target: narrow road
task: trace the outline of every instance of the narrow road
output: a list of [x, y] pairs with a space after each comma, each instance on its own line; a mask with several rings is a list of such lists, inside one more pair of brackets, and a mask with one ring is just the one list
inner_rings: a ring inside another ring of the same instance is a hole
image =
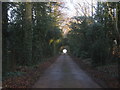
[[33, 87], [34, 88], [101, 88], [100, 86], [91, 79], [91, 77], [90, 77], [81, 69], [80, 68], [72, 59], [73, 58], [69, 58], [71, 57], [67, 55], [61, 55], [56, 61], [56, 62], [51, 65], [43, 74], [38, 80]]

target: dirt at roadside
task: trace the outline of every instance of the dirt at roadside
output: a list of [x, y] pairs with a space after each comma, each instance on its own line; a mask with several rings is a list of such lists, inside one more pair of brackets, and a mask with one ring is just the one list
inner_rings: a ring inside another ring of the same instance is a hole
[[31, 87], [36, 81], [40, 76], [51, 64], [55, 62], [55, 61], [58, 56], [54, 57], [51, 58], [47, 61], [43, 63], [36, 65], [37, 66], [33, 68], [25, 67], [21, 67], [20, 66], [19, 71], [25, 72], [27, 74], [20, 76], [11, 77], [7, 79], [2, 82], [2, 87], [5, 88], [31, 88]]
[[86, 71], [87, 74], [91, 76], [94, 80], [95, 81], [103, 87], [106, 88], [119, 88], [120, 86], [120, 85], [116, 76], [116, 72], [118, 71], [115, 71], [119, 68], [116, 66], [116, 64], [106, 66], [102, 66], [97, 68], [92, 67], [89, 62], [89, 59], [87, 63], [87, 60], [85, 61], [77, 58], [73, 56], [71, 56], [78, 65], [85, 71]]

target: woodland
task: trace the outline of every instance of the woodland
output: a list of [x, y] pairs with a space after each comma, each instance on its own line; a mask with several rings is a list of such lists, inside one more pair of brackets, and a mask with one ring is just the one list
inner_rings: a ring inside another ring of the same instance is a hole
[[[61, 8], [65, 8], [63, 3], [57, 2], [3, 2], [2, 5], [2, 61], [2, 75], [3, 81], [11, 77], [20, 76], [24, 75], [26, 73], [18, 70], [18, 69], [27, 67], [34, 68], [39, 64], [41, 64], [45, 62], [48, 62], [51, 57], [53, 57], [57, 56], [61, 54], [63, 48], [67, 48], [68, 50], [68, 54], [75, 57], [80, 58], [80, 60], [85, 61], [85, 59], [89, 59], [88, 61], [93, 68], [97, 68], [97, 70], [102, 70], [102, 72], [106, 72], [112, 75], [110, 77], [117, 78], [118, 82], [120, 79], [120, 73], [119, 69], [120, 63], [120, 3], [118, 2], [99, 2], [97, 3], [97, 7], [91, 7], [91, 15], [88, 15], [87, 10], [86, 12], [86, 7], [84, 7], [83, 12], [84, 15], [71, 17], [68, 25], [67, 25], [70, 29], [71, 30], [67, 33], [66, 37], [64, 37], [62, 28], [60, 28], [61, 23], [64, 21], [64, 16], [61, 12]], [[80, 4], [78, 4], [79, 8], [82, 8]], [[93, 10], [94, 8], [95, 12], [93, 14]]]

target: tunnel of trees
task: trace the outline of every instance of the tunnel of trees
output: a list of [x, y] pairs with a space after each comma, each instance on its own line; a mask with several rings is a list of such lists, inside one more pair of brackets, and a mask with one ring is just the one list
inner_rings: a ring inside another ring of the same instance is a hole
[[119, 62], [120, 58], [120, 3], [116, 2], [117, 3], [110, 2], [106, 2], [102, 3], [98, 2], [97, 5], [96, 12], [95, 14], [91, 16], [87, 16], [87, 14], [84, 16], [78, 16], [71, 18], [74, 20], [76, 20], [76, 22], [72, 22], [71, 20], [71, 24], [70, 28], [72, 29], [68, 34], [68, 40], [69, 44], [72, 54], [78, 57], [85, 58], [92, 58], [92, 63], [95, 65], [103, 65], [110, 62]]
[[2, 62], [3, 70], [3, 76], [8, 72], [12, 71], [14, 70], [16, 66], [21, 66], [19, 65], [26, 66], [26, 65], [29, 66], [39, 63], [52, 56], [55, 56], [59, 51], [59, 46], [61, 45], [57, 45], [60, 43], [61, 33], [62, 31], [59, 29], [58, 24], [57, 25], [59, 19], [58, 16], [61, 15], [58, 9], [60, 5], [59, 3], [48, 3], [50, 2], [42, 3], [33, 2], [35, 3], [28, 2], [24, 3], [23, 2], [17, 3], [3, 2], [2, 5], [3, 9], [2, 7], [2, 24], [3, 28], [2, 33], [3, 38], [2, 42], [3, 46], [3, 58]]
[[[3, 2], [2, 5], [2, 60], [2, 71], [3, 77], [7, 76], [9, 72], [10, 72], [14, 71], [16, 67], [21, 66], [32, 66], [42, 62], [44, 62], [49, 58], [57, 55], [61, 53], [64, 48], [68, 49], [68, 52], [72, 55], [82, 59], [89, 58], [91, 59], [92, 66], [95, 67], [104, 65], [112, 63], [118, 63], [115, 65], [118, 65], [118, 69], [119, 69], [120, 61], [120, 3], [116, 2], [99, 2], [97, 3], [97, 7], [95, 9], [95, 13], [92, 12], [92, 15], [87, 15], [86, 11], [84, 12], [84, 16], [75, 16], [71, 18], [69, 27], [70, 31], [68, 32], [66, 37], [63, 37], [63, 33], [62, 29], [58, 28], [60, 27], [60, 21], [63, 17], [61, 12], [58, 8], [63, 7], [61, 3], [57, 2], [38, 2], [13, 2], [15, 3], [9, 2]], [[120, 75], [120, 71], [116, 74]]]
[[[70, 27], [71, 29], [71, 31], [67, 34], [70, 50], [72, 54], [72, 55], [82, 58], [80, 59], [90, 58], [90, 61], [93, 67], [103, 66], [108, 65], [109, 67], [109, 63], [111, 65], [115, 64], [116, 67], [117, 65], [117, 73], [116, 75], [114, 74], [119, 80], [120, 81], [120, 61], [120, 3], [116, 2], [99, 2], [98, 1], [97, 6], [95, 9], [96, 12], [93, 14], [92, 12], [92, 16], [87, 15], [87, 13], [84, 13], [84, 16], [76, 16], [72, 18]], [[111, 71], [109, 70], [109, 72], [113, 72]], [[92, 9], [94, 8], [93, 6]]]

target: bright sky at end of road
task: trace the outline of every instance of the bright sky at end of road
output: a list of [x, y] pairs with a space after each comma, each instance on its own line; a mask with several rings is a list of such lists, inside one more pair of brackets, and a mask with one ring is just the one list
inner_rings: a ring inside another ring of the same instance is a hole
[[63, 49], [63, 53], [67, 53], [67, 50], [65, 49]]

